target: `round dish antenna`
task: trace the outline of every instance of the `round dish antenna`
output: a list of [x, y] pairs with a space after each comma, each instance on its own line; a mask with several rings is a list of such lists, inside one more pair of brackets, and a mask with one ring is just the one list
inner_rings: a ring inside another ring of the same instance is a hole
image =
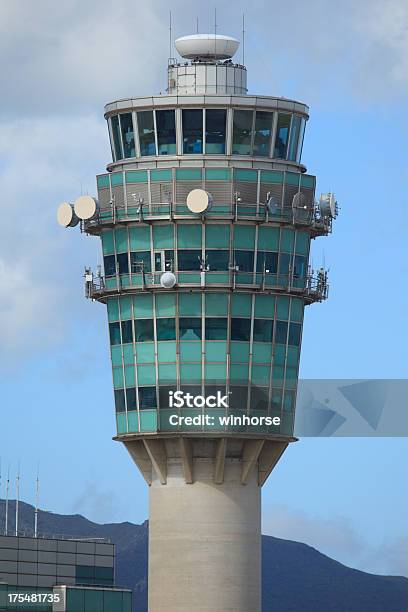
[[73, 205], [67, 202], [62, 202], [59, 206], [57, 210], [57, 220], [59, 224], [63, 227], [72, 227], [76, 226], [79, 222], [79, 218], [74, 211]]
[[233, 37], [213, 34], [196, 34], [194, 35], [186, 36], [176, 39], [175, 44], [177, 51], [183, 58], [192, 60], [197, 59], [202, 59], [223, 60], [232, 58], [239, 48], [239, 41]]
[[335, 218], [338, 213], [338, 207], [336, 199], [334, 193], [327, 193], [325, 194], [321, 194], [319, 201], [319, 207], [322, 217], [328, 217]]
[[85, 195], [87, 196], [81, 196], [75, 200], [74, 207], [74, 211], [78, 218], [84, 220], [88, 220], [92, 218], [95, 214], [98, 208], [96, 200], [93, 197]]
[[160, 283], [162, 287], [166, 289], [170, 289], [174, 287], [176, 283], [176, 276], [171, 272], [165, 272], [161, 275], [160, 279]]
[[213, 200], [211, 194], [202, 189], [195, 189], [190, 191], [188, 195], [186, 200], [187, 206], [191, 212], [198, 213], [202, 213], [211, 208]]

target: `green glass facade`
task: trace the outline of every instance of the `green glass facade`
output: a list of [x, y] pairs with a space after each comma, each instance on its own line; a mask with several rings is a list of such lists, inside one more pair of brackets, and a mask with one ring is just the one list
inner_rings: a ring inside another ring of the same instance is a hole
[[[311, 239], [329, 232], [327, 221], [316, 218], [315, 194], [316, 180], [299, 162], [307, 111], [304, 106], [296, 112], [281, 111], [272, 98], [263, 109], [217, 109], [144, 109], [107, 115], [114, 157], [108, 173], [97, 176], [99, 210], [95, 217], [84, 223], [84, 230], [101, 238], [105, 275], [87, 289], [88, 296], [107, 304], [117, 431], [118, 435], [223, 432], [292, 437], [293, 432], [304, 306], [327, 297], [308, 266]], [[170, 394], [178, 391], [206, 397], [219, 391], [229, 396], [228, 407], [170, 407]], [[251, 423], [217, 419], [211, 424], [174, 423], [170, 417], [175, 414], [179, 416], [255, 416]], [[197, 188], [211, 195], [211, 204], [204, 214], [196, 214], [187, 207], [187, 195]], [[174, 274], [175, 285], [165, 290], [160, 283], [165, 271]], [[120, 162], [125, 157], [141, 158], [144, 167], [137, 162]], [[280, 417], [280, 423], [265, 423], [265, 417]], [[252, 163], [241, 162], [245, 155]]]
[[19, 612], [24, 610], [35, 612], [51, 612], [55, 611], [68, 612], [132, 612], [132, 595], [131, 591], [116, 589], [65, 587], [46, 588], [42, 587], [17, 587], [0, 583], [0, 612]]

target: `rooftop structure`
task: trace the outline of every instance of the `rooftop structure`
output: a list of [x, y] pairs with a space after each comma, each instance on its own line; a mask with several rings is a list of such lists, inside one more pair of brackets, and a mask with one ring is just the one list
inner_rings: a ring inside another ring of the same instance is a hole
[[0, 611], [10, 611], [32, 610], [36, 612], [119, 612], [132, 612], [132, 594], [130, 590], [114, 588], [114, 545], [99, 541], [82, 539], [60, 539], [53, 537], [0, 536]]
[[247, 95], [247, 68], [231, 61], [239, 42], [228, 36], [198, 35], [177, 39], [176, 46], [184, 60], [169, 60], [167, 95], [116, 100], [104, 107], [113, 155], [106, 172], [97, 176], [98, 197], [79, 198], [74, 204], [64, 203], [59, 210], [59, 222], [66, 227], [80, 224], [81, 231], [101, 238], [105, 269], [97, 274], [86, 268], [85, 287], [87, 297], [107, 305], [118, 440], [124, 444], [150, 488], [149, 571], [149, 612], [226, 612], [261, 612], [261, 488], [293, 437], [296, 396], [304, 306], [326, 299], [328, 290], [326, 270], [313, 271], [309, 263], [310, 240], [330, 233], [337, 208], [332, 193], [315, 200], [316, 177], [307, 173], [301, 155], [309, 108], [301, 102], [277, 97]]

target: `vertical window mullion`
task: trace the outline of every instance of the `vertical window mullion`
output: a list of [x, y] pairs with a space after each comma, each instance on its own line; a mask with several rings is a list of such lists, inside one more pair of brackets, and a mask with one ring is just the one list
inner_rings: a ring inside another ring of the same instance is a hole
[[153, 110], [153, 120], [154, 130], [155, 148], [155, 154], [157, 157], [158, 153], [158, 144], [157, 131], [156, 114], [156, 110]]
[[139, 134], [137, 116], [137, 114], [134, 110], [132, 113], [133, 121], [133, 123], [135, 139], [135, 149], [136, 157], [140, 157], [141, 156], [140, 147]]

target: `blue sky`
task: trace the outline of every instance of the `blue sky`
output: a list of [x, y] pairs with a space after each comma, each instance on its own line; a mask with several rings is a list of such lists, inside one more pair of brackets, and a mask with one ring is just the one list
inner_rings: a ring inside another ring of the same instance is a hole
[[[58, 202], [73, 199], [82, 192], [95, 192], [95, 175], [103, 171], [110, 155], [102, 105], [115, 98], [164, 91], [168, 50], [168, 4], [157, 0], [143, 7], [126, 0], [108, 3], [102, 15], [95, 1], [59, 6], [44, 0], [31, 7], [8, 0], [1, 6], [0, 46], [2, 93], [0, 116], [0, 175], [2, 190], [0, 237], [0, 453], [3, 465], [2, 496], [5, 470], [9, 464], [13, 478], [21, 461], [23, 500], [33, 502], [37, 461], [41, 472], [41, 506], [60, 513], [80, 512], [97, 521], [143, 521], [147, 516], [147, 488], [123, 448], [110, 440], [115, 431], [105, 307], [84, 300], [82, 283], [83, 265], [97, 263], [100, 258], [98, 241], [74, 230], [63, 231], [54, 222]], [[407, 249], [407, 193], [406, 189], [408, 62], [407, 5], [399, 0], [350, 3], [312, 1], [303, 6], [291, 0], [282, 8], [257, 0], [246, 11], [246, 60], [250, 92], [298, 98], [312, 107], [302, 158], [309, 171], [318, 177], [318, 193], [333, 189], [342, 209], [331, 236], [316, 240], [312, 251], [315, 266], [324, 261], [330, 269], [330, 300], [306, 309], [300, 376], [314, 378], [406, 378]], [[339, 560], [369, 571], [406, 575], [408, 494], [405, 486], [407, 439], [332, 439], [303, 439], [290, 447], [263, 489], [263, 531], [268, 534], [304, 541]], [[199, 2], [176, 1], [172, 7], [176, 36], [194, 31], [197, 14], [204, 30], [210, 26], [210, 8], [204, 15]], [[219, 32], [240, 36], [240, 14], [244, 4], [237, 1], [233, 17], [226, 7], [218, 7]]]

